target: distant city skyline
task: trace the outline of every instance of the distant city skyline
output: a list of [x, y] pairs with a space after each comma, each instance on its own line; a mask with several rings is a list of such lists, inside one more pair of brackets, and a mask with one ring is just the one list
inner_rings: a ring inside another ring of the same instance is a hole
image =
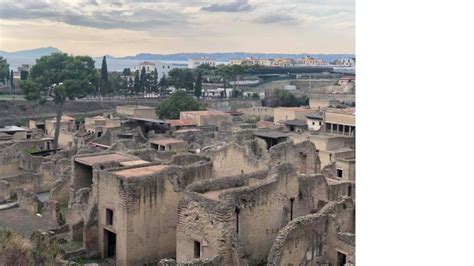
[[98, 56], [102, 55], [125, 56], [141, 53], [152, 53], [167, 54], [185, 52], [238, 52], [261, 53], [311, 53], [318, 54], [355, 53], [355, 0], [300, 0], [292, 1], [242, 0], [220, 1], [214, 0], [162, 1], [140, 0], [78, 0], [64, 1], [20, 0], [12, 3], [2, 3], [0, 26], [0, 50], [14, 51], [52, 46], [71, 54]]

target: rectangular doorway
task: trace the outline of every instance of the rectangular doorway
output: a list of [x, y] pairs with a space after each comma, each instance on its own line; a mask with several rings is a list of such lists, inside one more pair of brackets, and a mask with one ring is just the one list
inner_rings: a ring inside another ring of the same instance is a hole
[[116, 234], [112, 232], [105, 229], [104, 230], [104, 254], [106, 258], [115, 257], [116, 253]]
[[194, 258], [200, 258], [201, 256], [201, 243], [198, 241], [194, 241]]
[[337, 252], [337, 266], [345, 266], [346, 262], [346, 254], [339, 252]]

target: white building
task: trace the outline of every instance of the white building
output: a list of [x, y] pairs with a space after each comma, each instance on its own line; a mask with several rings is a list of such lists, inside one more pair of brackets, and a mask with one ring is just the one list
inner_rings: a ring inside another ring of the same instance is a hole
[[284, 88], [286, 90], [296, 90], [296, 86], [295, 85], [291, 85], [287, 84], [289, 85], [285, 85]]
[[211, 89], [206, 89], [203, 91], [203, 95], [204, 97], [213, 98], [221, 98], [223, 97], [228, 98], [232, 96], [232, 93], [233, 89], [231, 88], [225, 88], [227, 89], [221, 88], [209, 88]]
[[323, 125], [324, 121], [322, 116], [315, 114], [310, 114], [305, 117], [307, 118], [306, 120], [308, 128], [311, 131], [316, 131], [320, 130]]
[[352, 67], [356, 66], [355, 65], [355, 59], [353, 58], [343, 58], [336, 60], [336, 62], [335, 62], [337, 66]]
[[188, 62], [188, 68], [193, 69], [199, 67], [197, 66], [208, 64], [209, 66], [213, 67], [217, 64], [216, 63], [215, 61], [208, 58], [200, 58], [196, 59], [189, 59]]
[[180, 68], [180, 67], [170, 63], [158, 62], [152, 63], [154, 62], [145, 61], [141, 62], [136, 66], [132, 69], [132, 72], [135, 72], [137, 69], [140, 73], [142, 68], [145, 68], [146, 73], [148, 74], [152, 72], [156, 69], [158, 74], [158, 80], [159, 80], [164, 76], [169, 76], [169, 72], [173, 69], [176, 68]]

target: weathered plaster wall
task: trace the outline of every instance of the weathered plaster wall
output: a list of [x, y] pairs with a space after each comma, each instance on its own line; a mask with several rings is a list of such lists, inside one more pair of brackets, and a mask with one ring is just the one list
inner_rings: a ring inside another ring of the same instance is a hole
[[320, 170], [320, 164], [318, 152], [316, 150], [314, 145], [309, 141], [305, 141], [295, 144], [291, 141], [287, 141], [276, 145], [270, 148], [270, 164], [276, 165], [284, 163], [290, 163], [294, 165], [297, 169], [299, 173], [304, 174], [317, 174]]
[[318, 213], [300, 217], [292, 221], [279, 232], [276, 238], [268, 257], [268, 265], [317, 265], [325, 263], [330, 263], [330, 265], [338, 265], [337, 252], [341, 252], [346, 254], [346, 265], [355, 265], [355, 205], [351, 199], [346, 198], [336, 202], [331, 202]]
[[219, 177], [236, 175], [238, 174], [255, 172], [267, 169], [268, 167], [263, 160], [259, 160], [259, 158], [253, 154], [251, 150], [239, 145], [235, 143], [230, 143], [218, 148], [211, 151], [205, 153], [205, 155], [210, 157], [212, 162], [213, 168], [213, 173], [214, 177]]

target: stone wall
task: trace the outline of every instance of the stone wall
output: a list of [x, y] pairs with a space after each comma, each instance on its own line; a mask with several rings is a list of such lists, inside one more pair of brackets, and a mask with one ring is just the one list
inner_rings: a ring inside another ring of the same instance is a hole
[[[123, 178], [114, 174], [112, 170], [95, 170], [97, 183], [93, 186], [97, 193], [98, 225], [98, 236], [97, 243], [103, 243], [105, 229], [117, 234], [117, 265], [140, 265], [157, 262], [163, 258], [175, 257], [176, 251], [176, 213], [178, 203], [182, 196], [182, 192], [189, 183], [211, 177], [211, 162], [200, 160], [194, 163], [183, 166], [173, 165], [155, 174], [144, 176]], [[106, 225], [106, 209], [112, 210], [114, 214], [114, 225]], [[101, 253], [105, 252], [104, 247], [99, 247]], [[181, 157], [175, 161], [184, 160]], [[133, 167], [119, 168], [128, 169]]]
[[210, 157], [213, 165], [213, 176], [218, 177], [238, 175], [238, 174], [255, 172], [268, 169], [268, 167], [263, 160], [259, 160], [259, 156], [252, 151], [250, 146], [241, 146], [233, 142], [232, 142], [206, 152], [205, 155]]
[[17, 196], [17, 200], [19, 207], [25, 210], [31, 214], [34, 215], [39, 212], [41, 207], [42, 207], [42, 204], [38, 198], [35, 194], [29, 191], [25, 191], [24, 189], [20, 188], [19, 187], [16, 191]]
[[287, 141], [276, 145], [270, 148], [270, 164], [277, 165], [283, 163], [292, 163], [298, 170], [299, 174], [315, 174], [320, 172], [320, 163], [318, 153], [314, 145], [309, 141], [305, 141], [295, 144], [291, 141]]
[[355, 204], [351, 199], [346, 198], [336, 202], [331, 202], [318, 213], [300, 217], [292, 221], [279, 232], [276, 238], [268, 257], [268, 265], [317, 265], [327, 263], [330, 265], [341, 265], [336, 253], [340, 252], [346, 255], [346, 265], [355, 265]]
[[264, 178], [265, 172], [217, 178], [199, 182], [188, 187], [189, 191], [180, 203], [178, 208], [177, 247], [178, 262], [185, 262], [194, 258], [194, 251], [193, 246], [195, 242], [201, 243], [203, 257], [222, 256], [226, 265], [236, 264], [243, 260], [251, 265], [264, 264], [277, 232], [293, 218], [310, 213], [316, 212], [324, 206], [328, 197], [328, 190], [325, 178], [321, 175], [311, 175], [298, 176], [296, 170], [290, 163], [284, 163], [275, 167], [268, 178]]
[[23, 173], [12, 176], [6, 177], [1, 179], [4, 185], [0, 187], [3, 191], [0, 192], [8, 199], [15, 196], [17, 189], [22, 189], [26, 191], [36, 193], [41, 192], [41, 186], [40, 188], [41, 181], [41, 177], [39, 174], [29, 173]]

